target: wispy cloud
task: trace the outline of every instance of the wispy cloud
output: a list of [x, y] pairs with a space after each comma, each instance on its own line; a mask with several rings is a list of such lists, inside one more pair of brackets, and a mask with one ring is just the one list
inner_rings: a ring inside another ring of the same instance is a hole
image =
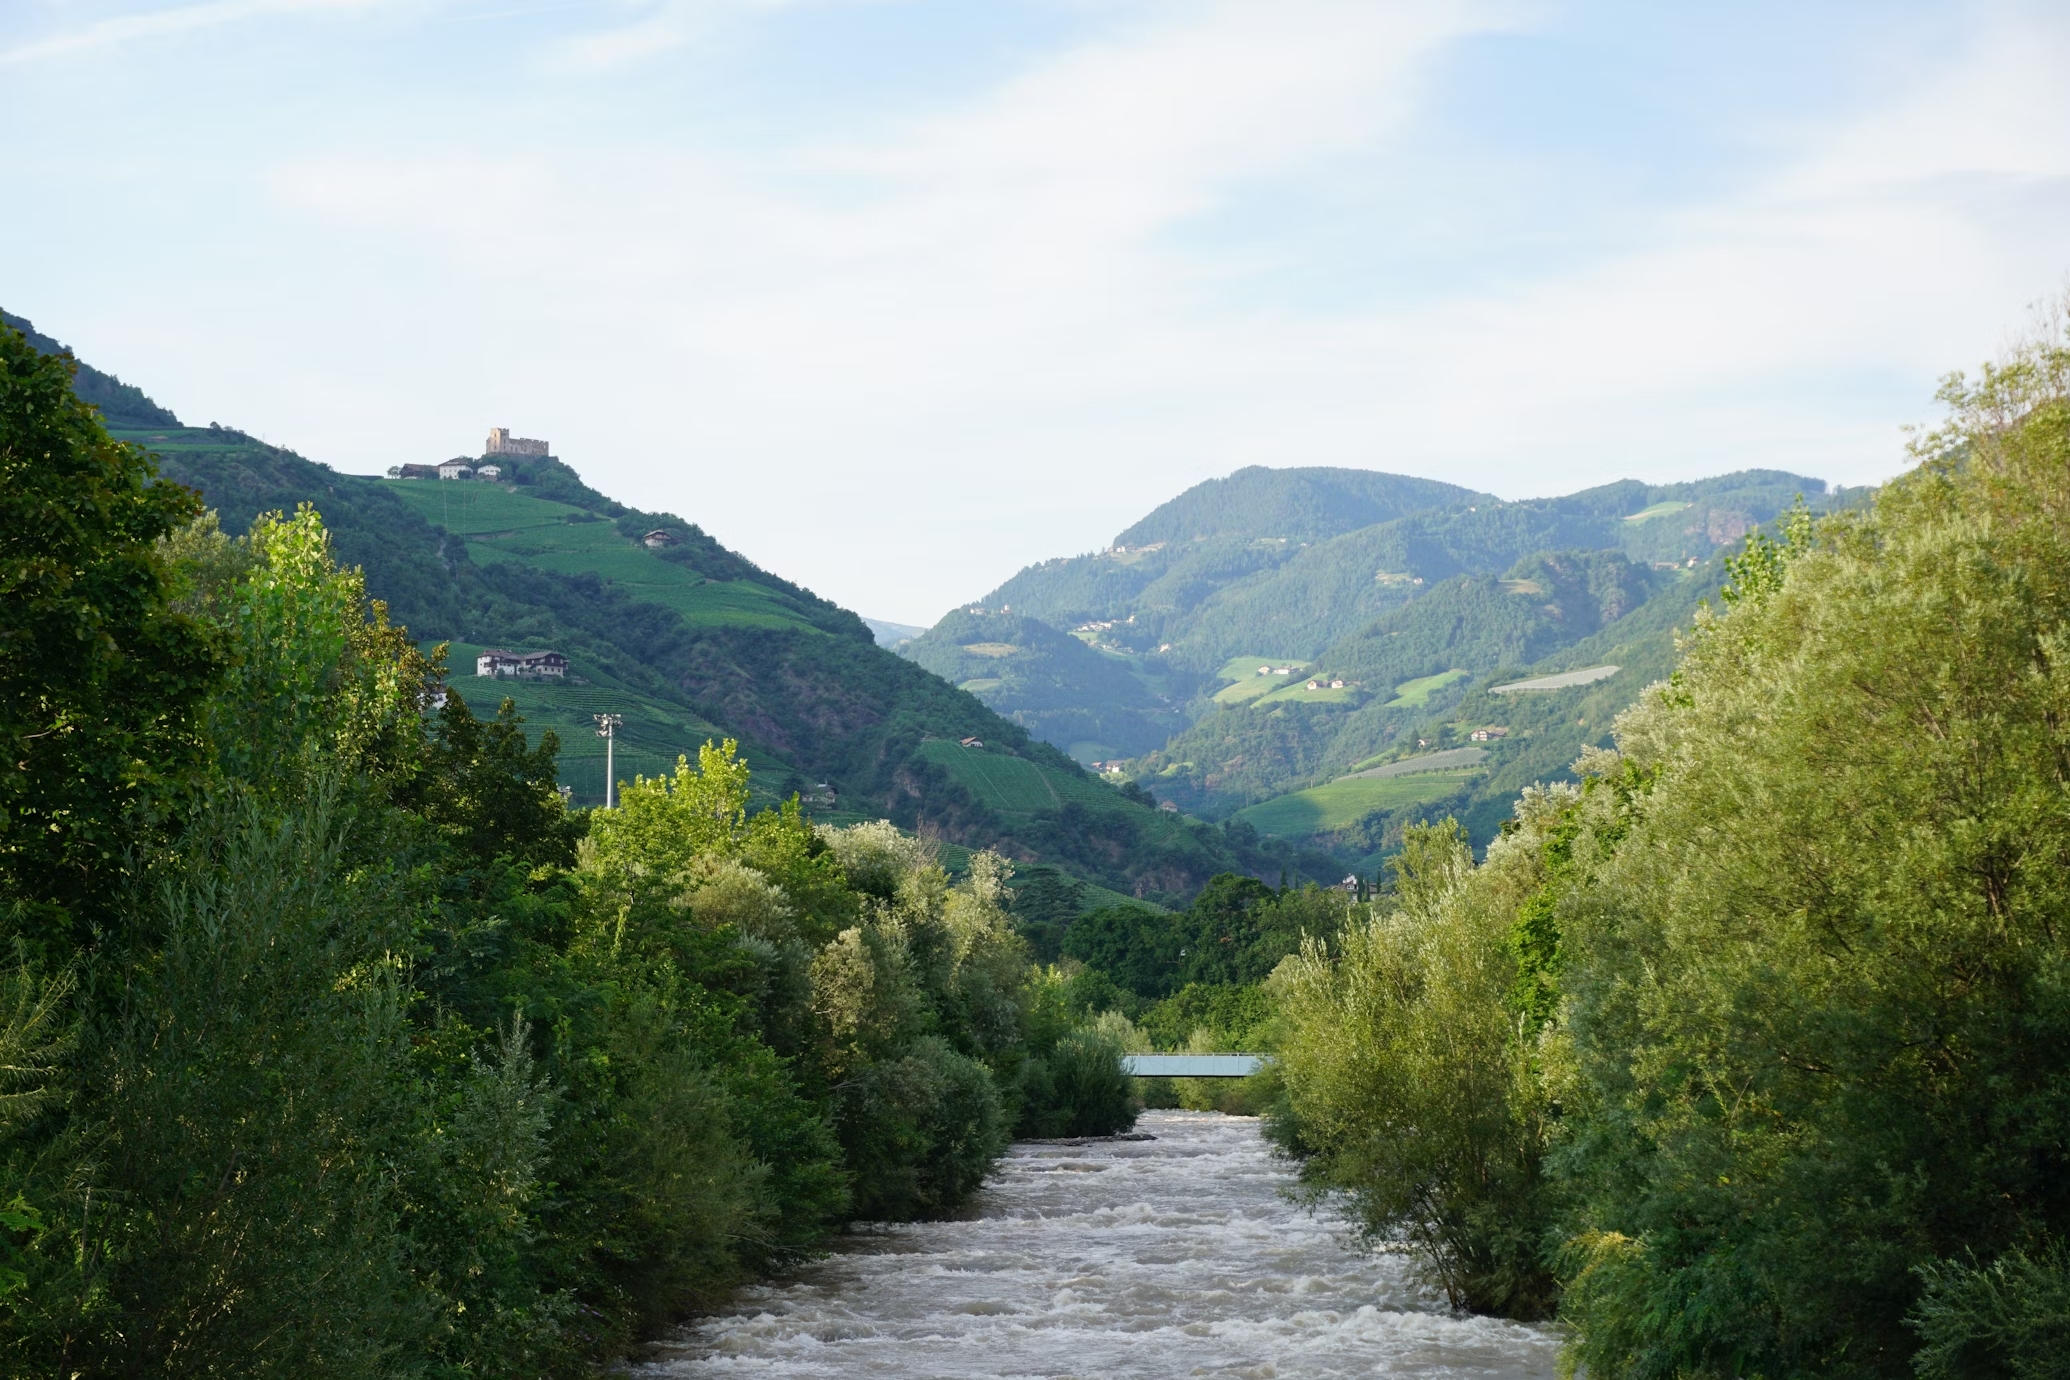
[[84, 26], [31, 39], [0, 51], [0, 65], [15, 65], [72, 54], [87, 50], [273, 16], [321, 11], [369, 10], [390, 3], [394, 0], [209, 0], [199, 3], [106, 18]]
[[[1545, 9], [1360, 0], [1057, 0], [1068, 20], [969, 80], [828, 119], [790, 109], [756, 125], [762, 63], [780, 68], [771, 104], [805, 101], [856, 66], [905, 75], [883, 51], [939, 12], [887, 3], [790, 70], [770, 49], [811, 34], [810, 15], [725, 33], [725, 58], [688, 82], [645, 58], [751, 17], [756, 0], [600, 5], [511, 32], [470, 30], [411, 85], [382, 85], [382, 119], [269, 142], [235, 167], [260, 192], [206, 223], [229, 244], [213, 277], [184, 272], [212, 246], [187, 244], [179, 275], [122, 269], [120, 313], [184, 280], [206, 310], [154, 309], [196, 334], [182, 356], [235, 383], [235, 414], [357, 469], [422, 457], [494, 420], [553, 437], [604, 489], [697, 516], [753, 557], [873, 613], [918, 622], [1027, 561], [1096, 544], [1181, 486], [1243, 464], [1346, 464], [1438, 475], [1518, 497], [1629, 475], [1658, 480], [1763, 464], [1859, 483], [1902, 463], [1896, 425], [1926, 409], [1933, 377], [1989, 351], [2000, 329], [2070, 268], [2059, 229], [2070, 215], [2070, 19], [2047, 7], [1991, 6], [1891, 74], [1850, 50], [1852, 97], [1767, 110], [1725, 171], [1654, 195], [1633, 175], [1610, 212], [1563, 187], [1536, 131], [1457, 127], [1458, 71], [1475, 54], [1546, 49], [1559, 74], [1530, 97], [1557, 104], [1637, 54], [1587, 54]], [[1508, 216], [1548, 219], [1575, 251], [1504, 257]], [[1409, 260], [1386, 232], [1404, 222], [1467, 250]], [[1528, 197], [1481, 194], [1520, 166], [1533, 174]]]
[[550, 69], [597, 72], [636, 64], [686, 47], [709, 35], [723, 20], [742, 13], [786, 8], [804, 0], [638, 0], [620, 7], [625, 17], [593, 30], [559, 42], [546, 61]]

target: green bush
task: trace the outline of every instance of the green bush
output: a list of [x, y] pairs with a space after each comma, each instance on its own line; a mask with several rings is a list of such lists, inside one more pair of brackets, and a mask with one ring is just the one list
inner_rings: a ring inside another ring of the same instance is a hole
[[939, 1214], [960, 1204], [979, 1186], [1007, 1140], [999, 1094], [986, 1070], [934, 1036], [916, 1041], [904, 1055], [863, 1068], [840, 1090], [839, 1133], [856, 1183], [854, 1207], [858, 1217], [883, 1220], [905, 1220]]
[[1923, 1344], [1914, 1361], [1920, 1380], [2056, 1380], [2070, 1373], [2070, 1257], [2060, 1246], [2034, 1254], [2015, 1249], [1985, 1267], [1972, 1260], [1930, 1262], [1917, 1268], [1924, 1288], [1911, 1320]]
[[1132, 1128], [1136, 1115], [1131, 1079], [1122, 1071], [1120, 1043], [1097, 1030], [1083, 1029], [1066, 1032], [1044, 1055], [1031, 1055], [1024, 1068], [1018, 1134], [1040, 1138], [1113, 1135]]

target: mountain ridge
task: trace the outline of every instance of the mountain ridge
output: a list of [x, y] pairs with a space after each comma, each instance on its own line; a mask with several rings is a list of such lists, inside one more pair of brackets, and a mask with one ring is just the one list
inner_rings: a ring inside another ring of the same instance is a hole
[[[1374, 819], [1302, 841], [1335, 850], [1340, 861], [1370, 860], [1380, 840], [1418, 808], [1458, 807], [1481, 838], [1500, 820], [1489, 793], [1522, 788], [1508, 764], [1528, 759], [1535, 779], [1558, 780], [1593, 735], [1538, 714], [1550, 702], [1591, 706], [1575, 720], [1600, 720], [1606, 695], [1635, 695], [1632, 674], [1671, 661], [1673, 626], [1723, 578], [1719, 558], [1802, 496], [1815, 509], [1853, 501], [1817, 478], [1757, 468], [1659, 486], [1623, 479], [1565, 495], [1515, 501], [1375, 472], [1252, 467], [1194, 486], [1129, 528], [1107, 551], [1034, 563], [899, 650], [968, 673], [959, 620], [1010, 615], [1050, 631], [1008, 638], [990, 653], [1012, 675], [964, 681], [973, 692], [1080, 759], [1131, 757], [1123, 773], [1203, 818], [1232, 819], [1280, 796], [1321, 786], [1362, 760], [1464, 743], [1477, 728], [1493, 729], [1488, 765], [1469, 781], [1431, 779], [1427, 800], [1400, 784], [1335, 791], [1327, 815], [1337, 821], [1367, 798]], [[1080, 724], [1125, 701], [1109, 682], [1117, 665], [1162, 697], [1185, 725], [1147, 753], [1117, 732], [1103, 741], [1067, 742]], [[1631, 672], [1550, 696], [1487, 694], [1497, 680], [1566, 667], [1567, 651], [1622, 636]], [[1062, 631], [1105, 658], [1098, 683], [1071, 684], [1088, 659], [1059, 642]], [[1406, 502], [1449, 490], [1456, 500], [1401, 513], [1373, 496]], [[1266, 689], [1250, 678], [1260, 658], [1295, 677]], [[1028, 712], [1026, 686], [1044, 686], [1043, 713]], [[1349, 495], [1335, 512], [1318, 495]]]

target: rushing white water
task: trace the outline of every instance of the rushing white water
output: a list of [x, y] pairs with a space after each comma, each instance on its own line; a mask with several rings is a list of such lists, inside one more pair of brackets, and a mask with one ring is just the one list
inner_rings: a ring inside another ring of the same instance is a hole
[[1413, 1279], [1400, 1258], [1364, 1256], [1346, 1247], [1342, 1222], [1309, 1215], [1280, 1196], [1290, 1179], [1249, 1120], [1202, 1113], [1151, 1112], [1137, 1126], [1156, 1140], [1016, 1145], [965, 1220], [863, 1229], [844, 1238], [836, 1254], [787, 1281], [745, 1291], [730, 1309], [656, 1348], [640, 1377], [1230, 1377], [1419, 1376], [1550, 1377], [1555, 1344], [1545, 1330], [1454, 1313]]

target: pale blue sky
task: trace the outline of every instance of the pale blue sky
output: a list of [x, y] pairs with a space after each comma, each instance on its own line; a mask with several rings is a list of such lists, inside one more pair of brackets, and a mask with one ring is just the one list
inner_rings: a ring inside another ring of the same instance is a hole
[[544, 437], [607, 493], [688, 516], [755, 559], [869, 615], [925, 624], [1032, 560], [1090, 549], [1186, 484], [1245, 465], [1342, 464], [1438, 476], [1518, 498], [1631, 476], [1660, 481], [1764, 464], [1861, 484], [1903, 466], [1901, 424], [1930, 418], [1935, 378], [1988, 357], [2070, 278], [2070, 19], [2060, 5], [1180, 3], [1176, 0], [204, 0], [15, 0], [0, 8], [0, 102], [13, 135], [0, 150], [0, 301], [194, 420], [232, 422], [351, 472], [474, 450], [492, 423]]

